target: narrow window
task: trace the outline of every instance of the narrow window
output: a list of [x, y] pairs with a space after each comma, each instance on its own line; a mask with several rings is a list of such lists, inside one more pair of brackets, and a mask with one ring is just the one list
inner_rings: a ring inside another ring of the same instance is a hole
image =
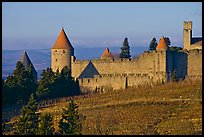
[[54, 51], [57, 52], [57, 50]]
[[57, 58], [56, 61], [57, 63]]
[[63, 53], [65, 53], [65, 50], [63, 50]]

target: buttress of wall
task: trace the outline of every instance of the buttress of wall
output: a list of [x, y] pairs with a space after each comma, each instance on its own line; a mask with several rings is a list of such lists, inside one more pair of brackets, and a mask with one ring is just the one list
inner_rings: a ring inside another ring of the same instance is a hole
[[170, 80], [170, 76], [173, 71], [176, 71], [176, 76], [179, 78], [183, 78], [181, 79], [185, 78], [185, 77], [187, 74], [187, 53], [183, 52], [173, 51], [167, 51], [167, 59], [166, 57], [167, 63], [167, 72], [168, 80]]
[[72, 60], [72, 77], [76, 78], [79, 77], [79, 76], [88, 64], [90, 62], [87, 60]]
[[58, 68], [59, 70], [60, 73], [62, 69], [66, 66], [68, 66], [69, 69], [71, 69], [71, 64], [70, 51], [66, 49], [52, 49], [51, 52], [52, 52], [51, 57], [51, 67], [55, 73], [56, 72]]
[[188, 70], [187, 75], [190, 76], [202, 76], [202, 50], [201, 50], [195, 49], [197, 50], [193, 50], [189, 51], [188, 56]]
[[154, 73], [162, 71], [163, 72], [167, 71], [166, 70], [166, 52], [164, 51], [159, 52], [155, 51], [157, 52], [146, 53], [146, 52], [142, 54], [136, 59], [128, 60], [129, 59], [119, 60], [109, 60], [111, 61], [103, 60], [92, 60], [92, 62], [100, 74], [133, 74], [154, 72]]
[[182, 79], [184, 79], [187, 74], [187, 67], [188, 61], [187, 62], [188, 58], [188, 57], [187, 53], [180, 51], [182, 52], [173, 52], [174, 58], [173, 57], [174, 61], [174, 69], [176, 70], [176, 74], [177, 78]]

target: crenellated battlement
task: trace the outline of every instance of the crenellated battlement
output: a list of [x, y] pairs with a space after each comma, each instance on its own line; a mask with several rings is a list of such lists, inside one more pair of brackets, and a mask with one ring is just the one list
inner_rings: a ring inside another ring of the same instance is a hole
[[154, 75], [150, 75], [146, 73], [139, 73], [135, 74], [134, 73], [130, 74], [111, 74], [95, 75], [94, 78], [78, 78], [81, 89], [85, 89], [91, 91], [93, 91], [99, 88], [100, 89], [108, 86], [110, 90], [111, 89], [115, 90], [118, 89], [124, 89], [130, 86], [138, 86], [148, 84], [153, 84], [157, 83], [166, 82], [167, 81], [163, 73], [158, 73], [154, 78]]
[[201, 53], [202, 55], [202, 49], [192, 49], [194, 50], [189, 50], [190, 55], [192, 52], [193, 54], [196, 53]]
[[87, 63], [91, 60], [76, 60], [73, 62], [71, 62], [76, 64], [83, 63]]
[[127, 59], [125, 58], [109, 59], [101, 59], [85, 60], [75, 60], [71, 63], [77, 64], [84, 63], [84, 64], [89, 62], [90, 61], [94, 63], [133, 63], [137, 62], [142, 59], [147, 57], [152, 56], [155, 54], [159, 54], [164, 55], [166, 54], [166, 51], [156, 51], [148, 52], [150, 51], [145, 51], [136, 58]]

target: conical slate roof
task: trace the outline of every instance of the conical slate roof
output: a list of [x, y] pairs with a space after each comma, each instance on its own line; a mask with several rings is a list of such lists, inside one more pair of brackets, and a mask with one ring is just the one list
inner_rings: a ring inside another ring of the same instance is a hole
[[37, 73], [34, 67], [27, 54], [25, 50], [22, 55], [21, 61], [25, 68], [25, 70], [28, 70], [30, 64], [31, 64], [32, 70], [33, 73], [36, 80], [37, 80]]
[[156, 50], [167, 50], [168, 48], [168, 47], [165, 40], [163, 36], [161, 37], [163, 38], [161, 38], [159, 43], [156, 48]]
[[109, 48], [106, 48], [102, 55], [101, 55], [100, 59], [113, 59], [113, 57], [110, 51], [109, 52]]
[[74, 49], [71, 44], [63, 28], [62, 29], [59, 35], [58, 36], [58, 37], [52, 49], [66, 49], [73, 50]]
[[95, 67], [92, 63], [91, 60], [82, 72], [79, 77], [80, 78], [94, 78], [94, 75], [100, 75], [96, 68]]

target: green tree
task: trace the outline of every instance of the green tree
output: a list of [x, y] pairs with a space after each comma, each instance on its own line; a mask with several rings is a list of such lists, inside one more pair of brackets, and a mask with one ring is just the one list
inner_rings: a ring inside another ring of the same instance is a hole
[[38, 106], [37, 102], [34, 98], [34, 96], [32, 93], [29, 99], [28, 104], [24, 107], [23, 107], [21, 111], [21, 115], [17, 121], [14, 128], [14, 134], [19, 135], [36, 135], [38, 131], [39, 116], [39, 112], [38, 114], [37, 111]]
[[38, 85], [37, 93], [36, 93], [40, 100], [41, 99], [54, 98], [68, 96], [77, 95], [81, 92], [79, 91], [80, 89], [78, 83], [76, 82], [75, 81], [71, 75], [71, 73], [68, 67], [66, 65], [61, 71], [61, 73], [57, 72], [53, 72], [52, 69], [48, 68], [46, 69], [48, 70], [44, 70], [41, 76], [43, 77], [39, 80]]
[[168, 37], [166, 37], [164, 38], [167, 45], [167, 46], [171, 45], [170, 38]]
[[45, 115], [41, 115], [40, 118], [39, 128], [38, 133], [40, 135], [54, 135], [54, 131], [55, 131], [53, 124], [53, 119], [50, 113], [46, 113]]
[[170, 51], [179, 51], [183, 49], [181, 47], [171, 46], [170, 49]]
[[124, 40], [123, 44], [121, 48], [120, 58], [130, 58], [131, 57], [130, 53], [130, 49], [128, 41], [128, 40], [127, 36]]
[[14, 70], [12, 75], [7, 77], [5, 81], [5, 86], [6, 84], [8, 94], [7, 98], [8, 98], [12, 99], [7, 102], [8, 103], [16, 103], [17, 101], [20, 102], [27, 103], [28, 99], [31, 94], [31, 93], [35, 93], [35, 92], [37, 88], [37, 83], [36, 83], [33, 75], [29, 66], [28, 72], [27, 69], [26, 71], [24, 66], [19, 60], [16, 64], [16, 69]]
[[60, 120], [59, 125], [60, 131], [59, 129], [60, 134], [65, 135], [80, 135], [82, 130], [82, 117], [84, 118], [86, 118], [79, 114], [77, 109], [78, 107], [76, 103], [72, 100], [66, 108], [67, 109], [63, 109], [62, 118]]
[[42, 75], [41, 73], [41, 78], [38, 82], [38, 86], [37, 91], [36, 93], [39, 98], [45, 98], [50, 97], [50, 95], [54, 87], [53, 84], [54, 83], [56, 79], [56, 75], [55, 74], [52, 70], [51, 68], [47, 68], [45, 71], [44, 69]]
[[156, 50], [157, 45], [156, 38], [153, 38], [151, 42], [150, 41], [149, 50], [151, 51]]

